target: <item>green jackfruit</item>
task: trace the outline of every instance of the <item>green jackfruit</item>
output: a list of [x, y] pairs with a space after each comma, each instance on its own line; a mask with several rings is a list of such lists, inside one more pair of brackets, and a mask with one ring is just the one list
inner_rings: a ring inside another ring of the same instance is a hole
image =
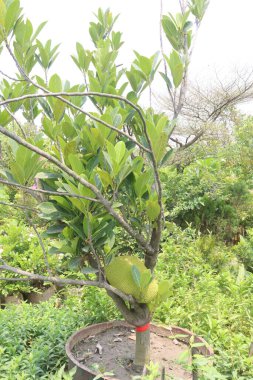
[[[121, 256], [113, 259], [109, 265], [105, 267], [105, 271], [106, 277], [109, 283], [116, 288], [120, 290], [126, 294], [131, 295], [140, 303], [148, 303], [152, 301], [156, 296], [158, 292], [158, 285], [156, 280], [151, 278], [150, 270], [146, 268], [144, 264], [139, 258], [132, 256]], [[138, 281], [134, 280], [133, 270], [133, 266], [137, 268], [137, 271], [140, 276], [138, 286]]]

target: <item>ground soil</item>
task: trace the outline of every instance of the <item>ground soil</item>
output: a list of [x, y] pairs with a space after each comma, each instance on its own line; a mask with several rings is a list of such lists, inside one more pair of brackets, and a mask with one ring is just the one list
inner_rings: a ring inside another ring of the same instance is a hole
[[[96, 335], [88, 337], [76, 344], [73, 348], [72, 352], [77, 360], [89, 368], [96, 372], [96, 366], [102, 372], [113, 372], [112, 378], [122, 380], [131, 380], [133, 376], [141, 375], [133, 367], [133, 362], [135, 347], [135, 331], [127, 327], [114, 327]], [[172, 337], [170, 338], [164, 336], [151, 333], [151, 361], [159, 364], [161, 368], [165, 367], [166, 374], [166, 378], [172, 380], [191, 380], [192, 376], [190, 372], [185, 370], [182, 365], [178, 364], [178, 359], [187, 349], [187, 345]]]

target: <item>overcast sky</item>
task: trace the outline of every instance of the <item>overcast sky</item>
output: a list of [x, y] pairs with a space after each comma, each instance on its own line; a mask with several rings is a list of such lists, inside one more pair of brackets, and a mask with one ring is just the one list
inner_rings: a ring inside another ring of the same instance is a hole
[[[114, 14], [121, 14], [115, 27], [122, 32], [125, 43], [122, 48], [123, 52], [121, 58], [128, 66], [134, 57], [132, 51], [136, 50], [141, 54], [149, 56], [155, 53], [160, 48], [159, 35], [160, 0], [74, 0], [70, 1], [56, 0], [20, 0], [24, 13], [36, 25], [45, 20], [49, 20], [41, 39], [51, 38], [55, 43], [61, 43], [61, 57], [52, 69], [53, 73], [54, 68], [64, 76], [73, 78], [73, 81], [78, 80], [79, 75], [68, 55], [75, 53], [75, 42], [79, 41], [87, 48], [91, 47], [88, 34], [88, 24], [94, 18], [93, 14], [100, 6], [104, 9], [109, 7]], [[210, 0], [209, 8], [199, 31], [191, 64], [191, 79], [204, 76], [207, 81], [211, 78], [210, 74], [215, 69], [222, 73], [227, 73], [234, 67], [240, 69], [246, 67], [253, 67], [252, 21], [253, 9], [253, 0]], [[179, 0], [163, 0], [164, 13], [170, 11], [174, 12]]]

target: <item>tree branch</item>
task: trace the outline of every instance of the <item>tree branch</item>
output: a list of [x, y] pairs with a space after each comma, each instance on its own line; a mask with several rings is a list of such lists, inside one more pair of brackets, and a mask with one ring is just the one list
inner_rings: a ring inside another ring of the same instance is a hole
[[[45, 276], [25, 271], [8, 265], [8, 264], [4, 263], [3, 265], [0, 265], [0, 271], [5, 270], [9, 272], [15, 273], [22, 276], [26, 276], [26, 278], [20, 278], [14, 281], [28, 281], [36, 280], [66, 285], [85, 286], [94, 286], [106, 289], [108, 291], [112, 292], [126, 302], [130, 302], [132, 305], [136, 302], [131, 295], [127, 295], [105, 282], [101, 283], [97, 281], [89, 281], [70, 279], [61, 278], [53, 276]], [[3, 278], [3, 276], [0, 280], [4, 280], [8, 281], [8, 278]], [[1, 258], [0, 261], [4, 262]]]
[[0, 74], [5, 77], [13, 81], [18, 82], [26, 82], [26, 80], [24, 79], [17, 79], [12, 77], [5, 73], [1, 70], [0, 69]]
[[122, 314], [123, 316], [129, 324], [136, 326], [142, 326], [149, 322], [151, 318], [151, 314], [147, 305], [145, 304], [139, 304], [135, 301], [130, 304], [133, 306], [133, 309], [129, 309], [125, 302], [123, 298], [118, 296], [115, 292], [111, 292], [110, 290], [107, 290], [108, 295], [111, 297], [115, 304]]
[[[148, 255], [158, 254], [162, 226], [163, 215], [162, 194], [162, 189], [157, 166], [153, 151], [151, 142], [147, 132], [147, 128], [145, 120], [139, 107], [127, 99], [121, 96], [101, 93], [94, 92], [78, 93], [72, 93], [72, 96], [79, 96], [80, 94], [88, 96], [97, 96], [120, 100], [126, 103], [136, 110], [138, 113], [142, 122], [145, 135], [150, 149], [147, 149], [124, 132], [117, 129], [109, 124], [104, 122], [66, 100], [66, 99], [61, 96], [71, 96], [70, 93], [63, 92], [59, 93], [51, 93], [46, 89], [35, 82], [27, 75], [17, 60], [10, 47], [7, 40], [5, 40], [6, 47], [14, 61], [22, 76], [30, 83], [44, 92], [43, 96], [53, 96], [91, 118], [92, 120], [96, 121], [117, 132], [125, 135], [125, 136], [151, 155], [151, 159], [157, 186], [158, 201], [160, 208], [160, 212], [156, 221], [157, 225], [153, 230], [153, 236], [156, 235], [155, 239], [152, 238], [150, 244], [146, 243], [143, 237], [133, 231], [130, 225], [127, 224], [110, 206], [110, 214], [114, 213], [115, 219], [119, 221], [119, 216], [120, 218], [120, 223], [126, 230], [145, 250]], [[104, 201], [109, 202], [103, 198], [103, 203], [108, 212], [109, 211]], [[34, 94], [29, 96], [35, 97], [39, 95]], [[96, 188], [95, 195], [96, 194], [99, 190]], [[102, 197], [101, 192], [98, 196]], [[25, 96], [19, 98], [25, 99]], [[131, 233], [134, 232], [134, 235]]]
[[19, 208], [23, 210], [27, 210], [35, 212], [39, 212], [37, 210], [23, 205], [18, 205], [14, 204], [1, 201], [0, 200], [0, 204], [3, 205], [10, 207], [17, 208]]
[[19, 144], [38, 154], [54, 164], [71, 177], [76, 180], [84, 186], [89, 189], [95, 194], [97, 198], [107, 211], [117, 221], [121, 227], [125, 229], [147, 253], [152, 254], [154, 251], [152, 247], [145, 241], [144, 237], [133, 229], [122, 217], [122, 216], [115, 211], [109, 201], [105, 199], [97, 187], [91, 183], [84, 179], [75, 172], [62, 163], [57, 159], [44, 151], [33, 145], [29, 143], [13, 133], [0, 126], [0, 133], [1, 133], [15, 141]]
[[139, 108], [131, 102], [125, 98], [121, 96], [113, 95], [104, 93], [88, 92], [50, 92], [40, 86], [35, 86], [47, 92], [40, 94], [29, 94], [14, 98], [4, 100], [4, 101], [0, 102], [0, 106], [3, 106], [12, 103], [29, 99], [37, 99], [47, 97], [54, 97], [59, 99], [63, 102], [87, 116], [92, 120], [97, 122], [118, 133], [122, 135], [136, 144], [140, 148], [147, 153], [151, 153], [149, 149], [148, 149], [136, 140], [123, 131], [102, 120], [70, 102], [61, 96], [72, 97], [85, 96], [89, 97], [93, 97], [93, 96], [109, 98], [122, 101], [126, 103], [135, 109], [141, 117], [142, 123], [144, 125], [146, 125], [145, 121], [143, 117]]
[[36, 189], [12, 182], [7, 181], [0, 178], [0, 183], [11, 187], [11, 186], [19, 188], [24, 190], [30, 193], [34, 192], [35, 193], [41, 193], [47, 195], [60, 196], [64, 196], [68, 197], [77, 198], [88, 200], [94, 202], [100, 203], [98, 199], [90, 197], [84, 196], [66, 192], [54, 191], [45, 190], [41, 189]]

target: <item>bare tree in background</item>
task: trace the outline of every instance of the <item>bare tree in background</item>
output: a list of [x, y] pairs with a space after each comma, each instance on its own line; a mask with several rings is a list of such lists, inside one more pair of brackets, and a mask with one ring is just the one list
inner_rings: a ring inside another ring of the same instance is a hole
[[[225, 144], [230, 142], [233, 126], [239, 122], [242, 116], [238, 110], [237, 106], [253, 100], [253, 71], [247, 70], [239, 72], [238, 70], [230, 75], [230, 79], [221, 79], [221, 75], [215, 73], [215, 77], [209, 86], [202, 83], [188, 83], [188, 86], [182, 110], [173, 134], [170, 139], [170, 143], [178, 148], [174, 158], [174, 162], [186, 161], [190, 161], [190, 152], [185, 150], [197, 142], [207, 145], [212, 141], [219, 140], [219, 144]], [[170, 96], [157, 96], [157, 103], [159, 108], [173, 117], [174, 109]], [[189, 158], [185, 160], [186, 156]]]

